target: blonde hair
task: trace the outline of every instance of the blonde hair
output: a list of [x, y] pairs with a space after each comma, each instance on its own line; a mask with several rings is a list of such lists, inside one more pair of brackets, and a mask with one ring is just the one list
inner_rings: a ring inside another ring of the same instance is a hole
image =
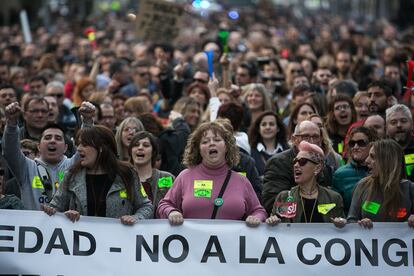
[[115, 136], [116, 143], [118, 155], [119, 159], [124, 161], [127, 160], [128, 162], [128, 148], [123, 145], [122, 142], [122, 136], [123, 128], [124, 130], [126, 124], [131, 123], [131, 122], [136, 124], [139, 131], [141, 131], [145, 130], [145, 129], [142, 123], [138, 118], [134, 117], [126, 117], [121, 123], [117, 129]]
[[261, 94], [263, 100], [263, 104], [262, 111], [274, 110], [271, 98], [266, 88], [263, 84], [259, 83], [253, 83], [246, 86], [244, 94], [244, 101], [248, 100], [247, 99], [247, 95], [252, 91], [255, 90]]
[[218, 135], [222, 137], [225, 143], [226, 149], [225, 157], [226, 163], [230, 169], [239, 162], [239, 151], [236, 145], [236, 142], [232, 132], [226, 129], [224, 123], [212, 122], [206, 122], [197, 127], [195, 131], [191, 135], [187, 143], [184, 154], [183, 161], [184, 165], [188, 167], [194, 167], [202, 162], [202, 158], [200, 152], [200, 144], [201, 140], [206, 133], [210, 130], [216, 135]]

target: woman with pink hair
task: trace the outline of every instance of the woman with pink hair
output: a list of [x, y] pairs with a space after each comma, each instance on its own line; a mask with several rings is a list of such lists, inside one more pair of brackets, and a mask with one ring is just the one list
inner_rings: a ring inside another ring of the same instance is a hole
[[344, 216], [343, 201], [340, 195], [334, 191], [319, 185], [316, 180], [324, 165], [324, 151], [317, 145], [302, 141], [298, 147], [299, 152], [293, 162], [295, 183], [297, 184], [288, 191], [284, 191], [277, 195], [271, 216], [265, 221], [271, 225], [275, 225], [280, 222], [289, 222], [294, 223], [296, 222], [309, 223], [333, 222], [337, 227], [343, 227], [346, 223]]

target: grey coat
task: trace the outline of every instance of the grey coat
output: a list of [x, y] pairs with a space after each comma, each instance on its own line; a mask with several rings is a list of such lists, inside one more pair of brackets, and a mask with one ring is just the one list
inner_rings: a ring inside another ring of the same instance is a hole
[[[153, 217], [153, 207], [148, 198], [144, 197], [140, 191], [141, 185], [135, 173], [135, 192], [134, 196], [135, 198], [133, 202], [126, 198], [125, 186], [119, 175], [116, 176], [114, 182], [110, 188], [106, 197], [106, 217], [117, 218], [126, 215], [133, 215], [138, 219], [148, 219]], [[73, 176], [69, 182], [70, 174], [66, 175], [63, 183], [55, 194], [50, 204], [50, 206], [61, 212], [69, 210], [76, 210], [82, 215], [88, 215], [87, 205], [86, 169], [83, 169]]]

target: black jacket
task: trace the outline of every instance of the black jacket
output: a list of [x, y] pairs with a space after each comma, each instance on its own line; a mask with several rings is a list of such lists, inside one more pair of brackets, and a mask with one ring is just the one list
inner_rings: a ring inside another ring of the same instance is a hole
[[160, 169], [171, 173], [176, 177], [185, 167], [182, 163], [183, 154], [186, 146], [187, 140], [191, 132], [189, 127], [183, 118], [178, 118], [173, 121], [173, 128], [169, 128], [160, 133], [159, 137], [160, 141], [161, 151], [161, 155], [162, 161]]

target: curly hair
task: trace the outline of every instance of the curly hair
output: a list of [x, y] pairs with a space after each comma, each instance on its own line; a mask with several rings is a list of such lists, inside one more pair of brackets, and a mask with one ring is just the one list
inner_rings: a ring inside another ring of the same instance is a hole
[[239, 151], [234, 137], [232, 132], [226, 129], [222, 124], [215, 122], [208, 122], [200, 124], [196, 129], [191, 135], [187, 143], [184, 154], [183, 161], [184, 165], [188, 167], [194, 167], [202, 162], [202, 158], [200, 152], [200, 143], [202, 138], [206, 135], [207, 131], [211, 130], [214, 134], [222, 137], [225, 143], [226, 151], [225, 158], [227, 165], [231, 168], [237, 164], [239, 160]]

